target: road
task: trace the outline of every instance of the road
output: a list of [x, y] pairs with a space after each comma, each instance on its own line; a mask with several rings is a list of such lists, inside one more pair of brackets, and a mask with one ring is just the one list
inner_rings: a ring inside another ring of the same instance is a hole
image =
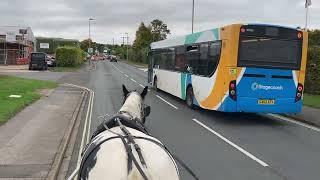
[[[192, 111], [181, 100], [163, 92], [157, 92], [152, 89], [147, 96], [145, 103], [151, 106], [151, 113], [146, 123], [147, 128], [151, 131], [152, 135], [158, 138], [175, 154], [185, 161], [201, 180], [247, 180], [251, 179], [268, 180], [313, 180], [320, 179], [319, 169], [320, 155], [320, 132], [297, 124], [273, 117], [256, 114], [222, 113], [197, 109]], [[124, 63], [97, 62], [96, 70], [89, 73], [87, 86], [95, 92], [90, 133], [94, 130], [101, 121], [98, 117], [102, 115], [116, 113], [121, 106], [123, 98], [121, 85], [125, 84], [129, 89], [136, 89], [141, 91], [143, 86], [147, 85], [147, 73]], [[193, 178], [181, 168], [181, 179], [186, 180]], [[74, 162], [78, 152], [74, 151]]]

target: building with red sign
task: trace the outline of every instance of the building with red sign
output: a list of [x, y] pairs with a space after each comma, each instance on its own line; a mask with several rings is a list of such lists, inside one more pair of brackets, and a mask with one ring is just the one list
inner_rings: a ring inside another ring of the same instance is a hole
[[33, 33], [30, 27], [8, 26], [0, 26], [0, 65], [11, 65], [28, 64], [29, 62], [30, 57], [30, 53], [33, 52], [35, 43], [35, 38]]

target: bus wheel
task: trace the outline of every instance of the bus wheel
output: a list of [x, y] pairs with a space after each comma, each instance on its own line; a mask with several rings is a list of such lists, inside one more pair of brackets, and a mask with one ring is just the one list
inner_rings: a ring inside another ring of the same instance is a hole
[[153, 84], [155, 90], [157, 91], [158, 90], [157, 85], [157, 78], [155, 76]]
[[194, 88], [190, 87], [188, 89], [187, 87], [186, 98], [186, 102], [187, 106], [191, 108], [192, 109], [194, 109], [193, 99], [194, 95], [193, 93], [193, 89]]

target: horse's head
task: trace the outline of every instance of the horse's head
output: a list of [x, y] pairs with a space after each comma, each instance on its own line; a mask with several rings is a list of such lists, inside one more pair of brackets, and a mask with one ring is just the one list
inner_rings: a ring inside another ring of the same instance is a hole
[[121, 112], [125, 112], [132, 116], [133, 118], [137, 118], [143, 121], [144, 124], [145, 120], [145, 116], [146, 118], [150, 113], [150, 106], [145, 106], [144, 101], [145, 97], [147, 94], [148, 90], [148, 86], [145, 87], [141, 93], [139, 93], [136, 91], [128, 91], [124, 84], [123, 86], [122, 84], [124, 98], [124, 102], [122, 107], [120, 110]]

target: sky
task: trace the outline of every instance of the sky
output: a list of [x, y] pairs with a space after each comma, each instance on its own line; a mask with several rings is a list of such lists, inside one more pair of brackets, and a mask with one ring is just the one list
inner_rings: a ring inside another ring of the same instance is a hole
[[[192, 0], [26, 0], [0, 0], [0, 15], [1, 19], [0, 26], [27, 26], [32, 28], [35, 36], [54, 37], [58, 37], [76, 39], [82, 40], [88, 38], [88, 19], [92, 18], [95, 20], [91, 22], [91, 34], [93, 41], [112, 44], [113, 38], [117, 44], [122, 42], [121, 37], [128, 33], [130, 44], [134, 40], [136, 30], [141, 22], [148, 24], [154, 19], [159, 19], [165, 22], [172, 33], [168, 37], [178, 36], [191, 33], [191, 20]], [[234, 23], [263, 23], [283, 25], [295, 27], [305, 27], [305, 10], [304, 6], [305, 0], [195, 0], [195, 17], [194, 30], [195, 32]], [[320, 0], [312, 0], [312, 4], [309, 9], [309, 13], [308, 28], [316, 29], [320, 29]]]

